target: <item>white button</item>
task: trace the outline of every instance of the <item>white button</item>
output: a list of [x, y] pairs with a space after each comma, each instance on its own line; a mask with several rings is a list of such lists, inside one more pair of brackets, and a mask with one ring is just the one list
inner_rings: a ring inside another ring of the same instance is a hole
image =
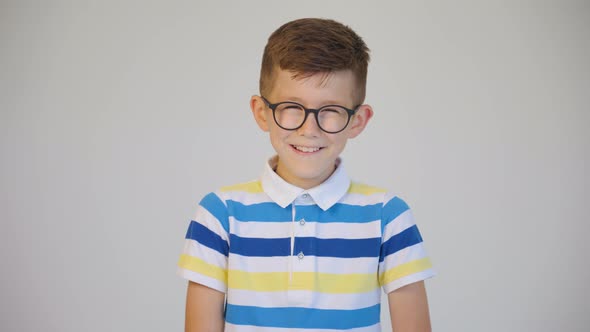
[[304, 198], [308, 198], [309, 195], [306, 193], [301, 196]]
[[305, 219], [302, 219], [299, 221], [300, 225], [303, 225], [301, 226], [305, 225], [306, 222]]
[[299, 260], [302, 260], [304, 257], [303, 251], [302, 253], [301, 251], [298, 255]]

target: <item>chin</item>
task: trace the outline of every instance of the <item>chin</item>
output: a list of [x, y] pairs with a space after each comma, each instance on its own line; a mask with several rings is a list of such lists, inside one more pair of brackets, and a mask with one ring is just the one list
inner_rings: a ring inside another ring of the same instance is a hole
[[314, 181], [320, 179], [322, 182], [330, 176], [333, 170], [329, 165], [292, 165], [295, 167], [290, 167], [289, 171], [290, 171], [292, 175], [300, 179], [308, 181]]

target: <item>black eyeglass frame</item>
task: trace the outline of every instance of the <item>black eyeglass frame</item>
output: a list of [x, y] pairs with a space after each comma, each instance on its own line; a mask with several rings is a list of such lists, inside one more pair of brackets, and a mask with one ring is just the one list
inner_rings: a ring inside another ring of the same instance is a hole
[[[263, 96], [261, 96], [262, 99], [273, 112], [273, 118], [276, 124], [281, 128], [285, 130], [296, 130], [302, 127], [305, 123], [309, 114], [313, 113], [317, 124], [320, 129], [325, 132], [331, 134], [335, 134], [341, 132], [346, 129], [352, 117], [358, 110], [358, 109], [362, 104], [356, 106], [352, 109], [339, 105], [333, 104], [325, 105], [317, 109], [306, 108], [306, 107], [299, 103], [291, 101], [287, 101], [276, 103], [271, 103]], [[328, 107], [338, 107], [343, 109], [347, 111], [348, 117], [347, 121], [343, 128], [337, 131], [328, 131], [323, 128], [320, 124], [319, 119], [319, 112], [323, 109]], [[294, 104], [300, 106], [305, 112], [305, 114], [302, 123], [298, 127], [294, 128], [286, 128], [280, 125], [276, 117], [276, 108], [282, 104]]]

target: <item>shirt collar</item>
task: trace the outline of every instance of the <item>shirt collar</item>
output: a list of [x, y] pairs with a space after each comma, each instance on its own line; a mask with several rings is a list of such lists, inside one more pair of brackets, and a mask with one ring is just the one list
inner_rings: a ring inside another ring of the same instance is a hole
[[305, 193], [309, 194], [313, 200], [322, 210], [326, 211], [341, 199], [348, 191], [351, 181], [346, 172], [339, 157], [336, 161], [336, 169], [329, 178], [319, 185], [310, 189], [306, 190], [293, 185], [287, 182], [283, 179], [273, 170], [276, 166], [278, 161], [278, 156], [274, 156], [266, 162], [261, 179], [262, 188], [269, 197], [280, 206], [284, 208], [295, 201], [296, 198]]

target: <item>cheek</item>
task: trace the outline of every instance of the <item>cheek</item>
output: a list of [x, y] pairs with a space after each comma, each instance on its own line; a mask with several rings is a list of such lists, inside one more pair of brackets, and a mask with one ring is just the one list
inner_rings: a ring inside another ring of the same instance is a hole
[[336, 144], [338, 152], [339, 155], [344, 149], [346, 142], [347, 141], [341, 141]]
[[344, 147], [347, 141], [347, 137], [344, 135], [340, 135], [338, 136], [329, 138], [332, 145], [339, 149], [345, 148]]
[[274, 128], [270, 130], [270, 135], [271, 145], [277, 150], [285, 145], [284, 140], [284, 135], [278, 131]]

